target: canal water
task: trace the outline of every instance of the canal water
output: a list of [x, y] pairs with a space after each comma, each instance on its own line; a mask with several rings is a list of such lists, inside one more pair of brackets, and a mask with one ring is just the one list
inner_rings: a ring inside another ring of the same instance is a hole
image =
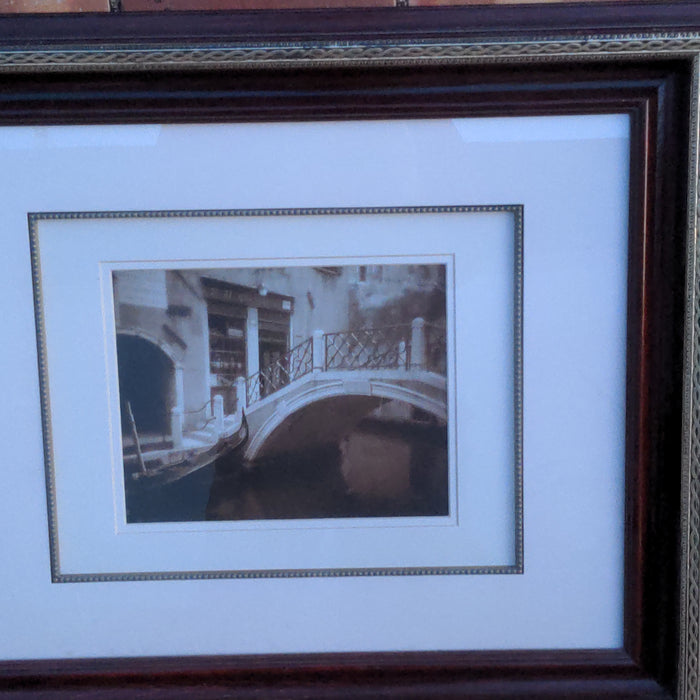
[[446, 427], [431, 421], [393, 421], [366, 419], [338, 445], [324, 445], [246, 465], [238, 458], [226, 457], [172, 484], [150, 488], [139, 482], [129, 485], [127, 497], [127, 522], [168, 522], [383, 517], [435, 516], [448, 514], [448, 468]]

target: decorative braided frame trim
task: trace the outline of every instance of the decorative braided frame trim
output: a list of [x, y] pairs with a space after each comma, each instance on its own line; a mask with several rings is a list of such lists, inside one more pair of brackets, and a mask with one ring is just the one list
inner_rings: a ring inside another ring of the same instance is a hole
[[686, 321], [685, 378], [684, 457], [681, 500], [681, 644], [679, 662], [678, 697], [687, 700], [698, 700], [700, 696], [700, 248], [697, 244], [700, 204], [698, 136], [700, 105], [700, 56], [694, 58], [692, 92], [691, 96], [688, 213], [688, 287]]
[[73, 47], [67, 48], [24, 49], [20, 47], [0, 50], [0, 72], [31, 71], [40, 68], [44, 71], [99, 70], [117, 71], [121, 70], [214, 69], [296, 68], [345, 66], [486, 63], [509, 61], [563, 60], [573, 58], [601, 59], [615, 57], [683, 56], [700, 52], [700, 33], [648, 35], [605, 35], [589, 37], [554, 38], [540, 37], [524, 40], [506, 41], [471, 39], [463, 41], [410, 41], [399, 43], [384, 41], [298, 42], [243, 45], [239, 44], [208, 46], [156, 46], [134, 48], [112, 45], [97, 49]]

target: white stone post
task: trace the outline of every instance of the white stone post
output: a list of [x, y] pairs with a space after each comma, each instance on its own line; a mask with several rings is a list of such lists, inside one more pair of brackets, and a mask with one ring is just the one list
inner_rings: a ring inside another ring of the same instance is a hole
[[174, 447], [180, 449], [183, 443], [184, 415], [184, 368], [180, 365], [176, 365], [174, 373], [174, 404], [171, 413], [171, 435]]
[[314, 371], [323, 371], [326, 369], [325, 364], [326, 359], [325, 354], [325, 339], [323, 330], [314, 330], [312, 336], [312, 366]]
[[183, 411], [177, 408], [173, 408], [170, 413], [170, 421], [171, 435], [174, 448], [179, 449], [183, 447]]
[[180, 365], [175, 365], [174, 382], [174, 387], [175, 391], [174, 400], [174, 407], [184, 411], [184, 368]]
[[411, 326], [411, 358], [410, 363], [411, 369], [424, 369], [426, 364], [426, 345], [425, 320], [419, 317], [413, 320]]
[[259, 350], [258, 310], [259, 309], [250, 307], [247, 310], [246, 333], [246, 348], [247, 376], [252, 376], [260, 371]]
[[239, 411], [243, 408], [247, 406], [247, 390], [246, 379], [241, 376], [235, 378], [236, 400], [236, 410]]
[[398, 369], [408, 369], [407, 362], [406, 342], [402, 340], [399, 342], [398, 349]]
[[213, 400], [214, 422], [216, 432], [220, 437], [224, 432], [224, 400], [222, 395], [216, 395]]

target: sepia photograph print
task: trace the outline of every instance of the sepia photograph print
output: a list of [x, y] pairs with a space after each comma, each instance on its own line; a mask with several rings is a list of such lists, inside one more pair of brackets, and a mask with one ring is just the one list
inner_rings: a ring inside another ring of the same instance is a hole
[[409, 264], [350, 264], [192, 269], [128, 269], [112, 271], [127, 523], [428, 516], [449, 515], [447, 411], [447, 341], [446, 264], [431, 259]]

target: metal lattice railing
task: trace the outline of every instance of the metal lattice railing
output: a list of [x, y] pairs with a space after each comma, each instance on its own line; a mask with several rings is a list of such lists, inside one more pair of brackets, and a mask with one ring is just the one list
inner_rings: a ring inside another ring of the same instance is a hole
[[447, 332], [444, 326], [433, 324], [425, 324], [426, 346], [426, 360], [425, 369], [438, 374], [446, 375], [447, 363], [447, 358], [446, 354], [447, 346]]
[[363, 329], [325, 334], [325, 369], [348, 369], [346, 370], [406, 367], [408, 342], [410, 335], [410, 326], [393, 326], [374, 329]]
[[291, 382], [302, 377], [311, 372], [313, 368], [312, 339], [310, 338], [293, 348], [270, 364], [246, 379], [246, 395], [248, 405], [282, 388]]
[[[316, 350], [321, 356], [314, 357], [315, 339], [310, 338], [296, 346], [256, 373], [246, 379], [246, 403], [249, 405], [275, 392], [316, 369], [323, 371], [333, 370], [390, 369], [421, 369], [440, 374], [446, 374], [446, 328], [438, 324], [429, 324], [421, 322], [414, 327], [407, 325], [360, 329], [323, 334], [317, 338]], [[412, 347], [412, 342], [418, 343], [416, 347]]]

